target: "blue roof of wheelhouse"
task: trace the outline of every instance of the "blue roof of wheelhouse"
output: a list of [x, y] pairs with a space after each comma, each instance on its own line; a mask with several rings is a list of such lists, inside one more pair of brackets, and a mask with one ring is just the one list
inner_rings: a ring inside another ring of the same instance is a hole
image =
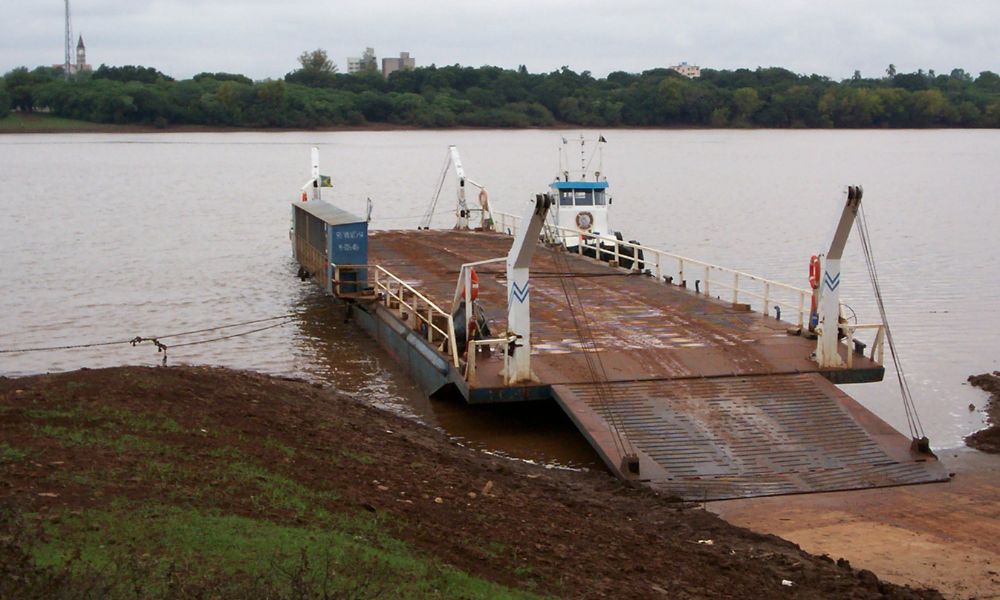
[[556, 181], [551, 184], [552, 188], [559, 190], [574, 190], [597, 189], [608, 189], [608, 181], [589, 182], [585, 181]]

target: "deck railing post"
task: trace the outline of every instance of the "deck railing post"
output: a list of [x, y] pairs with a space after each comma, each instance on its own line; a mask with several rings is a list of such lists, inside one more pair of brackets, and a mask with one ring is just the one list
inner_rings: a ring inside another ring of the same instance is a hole
[[662, 255], [658, 252], [655, 254], [656, 258], [655, 267], [656, 277], [656, 281], [662, 281], [662, 277], [661, 262]]
[[[884, 324], [877, 329], [877, 330], [874, 342], [873, 341], [872, 357], [878, 364], [884, 364]], [[877, 352], [877, 359], [875, 358]]]
[[842, 329], [844, 329], [846, 333], [847, 359], [847, 367], [852, 369], [853, 365], [853, 357], [854, 353], [853, 348], [854, 328], [850, 326], [846, 326]]
[[467, 352], [467, 360], [465, 378], [466, 381], [470, 381], [475, 376], [476, 368], [476, 351], [477, 347], [474, 342], [469, 344]]
[[458, 353], [456, 341], [456, 336], [454, 328], [454, 321], [450, 317], [448, 320], [448, 339], [449, 349], [453, 359], [453, 364], [456, 369], [460, 367], [460, 363]]
[[710, 297], [710, 277], [711, 269], [707, 264], [704, 268], [704, 292], [705, 296]]
[[763, 309], [763, 313], [766, 317], [769, 313], [770, 287], [770, 282], [765, 282], [764, 288]]
[[471, 293], [471, 268], [465, 268], [463, 265], [463, 280], [465, 307], [466, 331], [466, 344], [473, 333], [468, 326], [468, 322], [473, 318], [473, 303]]
[[735, 271], [734, 275], [733, 290], [733, 298], [732, 302], [734, 305], [738, 303], [739, 285], [739, 273]]
[[799, 295], [798, 326], [801, 331], [804, 325], [805, 296], [805, 291], [800, 291]]
[[677, 285], [681, 285], [685, 282], [684, 273], [684, 259], [678, 259], [678, 280]]

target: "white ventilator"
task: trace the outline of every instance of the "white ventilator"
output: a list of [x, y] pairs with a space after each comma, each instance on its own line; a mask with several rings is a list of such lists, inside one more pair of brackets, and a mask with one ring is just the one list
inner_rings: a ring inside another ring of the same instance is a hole
[[[311, 177], [302, 187], [304, 201], [306, 198], [305, 194], [308, 192], [312, 200], [321, 200], [321, 195], [319, 157], [319, 151], [317, 147], [311, 148]], [[307, 191], [311, 188], [311, 192]]]
[[510, 349], [511, 355], [504, 378], [508, 385], [537, 380], [532, 373], [530, 360], [531, 350], [530, 283], [530, 264], [538, 243], [540, 233], [553, 200], [549, 194], [540, 194], [535, 197], [523, 219], [524, 226], [519, 228], [507, 258], [506, 267], [508, 303], [508, 332], [517, 338]]
[[818, 319], [818, 333], [816, 355], [816, 360], [819, 366], [825, 368], [838, 368], [846, 366], [839, 352], [838, 345], [840, 326], [840, 307], [841, 259], [847, 239], [856, 219], [864, 190], [859, 186], [849, 186], [845, 203], [834, 232], [829, 250], [825, 255], [821, 255], [821, 277], [819, 282], [817, 311]]

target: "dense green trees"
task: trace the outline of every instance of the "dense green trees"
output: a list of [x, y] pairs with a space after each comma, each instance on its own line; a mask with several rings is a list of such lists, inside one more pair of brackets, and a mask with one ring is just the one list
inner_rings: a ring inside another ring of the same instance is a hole
[[490, 127], [526, 127], [564, 124], [593, 127], [626, 126], [766, 127], [1000, 127], [1000, 75], [987, 71], [975, 77], [958, 68], [940, 76], [932, 72], [898, 73], [892, 64], [878, 80], [856, 75], [839, 83], [818, 75], [801, 76], [782, 68], [703, 70], [701, 79], [688, 79], [666, 68], [637, 73], [614, 72], [602, 79], [564, 67], [549, 73], [532, 74], [523, 66], [513, 70], [491, 67], [433, 66], [392, 73], [387, 80], [376, 73], [340, 74], [324, 50], [318, 49], [299, 56], [300, 67], [278, 80], [254, 81], [240, 74], [203, 73], [179, 82], [152, 68], [136, 66], [106, 67], [66, 80], [58, 68], [16, 69], [6, 74], [0, 84], [0, 115], [8, 108], [21, 111], [46, 110], [62, 116], [104, 123], [187, 124], [242, 127], [313, 127], [386, 123], [427, 127], [483, 126]]

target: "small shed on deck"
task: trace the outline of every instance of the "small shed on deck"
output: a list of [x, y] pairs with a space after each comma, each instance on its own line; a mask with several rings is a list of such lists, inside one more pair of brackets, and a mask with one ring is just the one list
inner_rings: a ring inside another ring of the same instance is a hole
[[[368, 224], [366, 220], [321, 200], [292, 203], [292, 224], [293, 254], [298, 263], [315, 278], [328, 293], [333, 293], [333, 265], [366, 265], [368, 261]], [[366, 281], [367, 276], [365, 270], [353, 270], [341, 274], [342, 280]], [[362, 291], [356, 286], [341, 283], [341, 290], [348, 292]]]

